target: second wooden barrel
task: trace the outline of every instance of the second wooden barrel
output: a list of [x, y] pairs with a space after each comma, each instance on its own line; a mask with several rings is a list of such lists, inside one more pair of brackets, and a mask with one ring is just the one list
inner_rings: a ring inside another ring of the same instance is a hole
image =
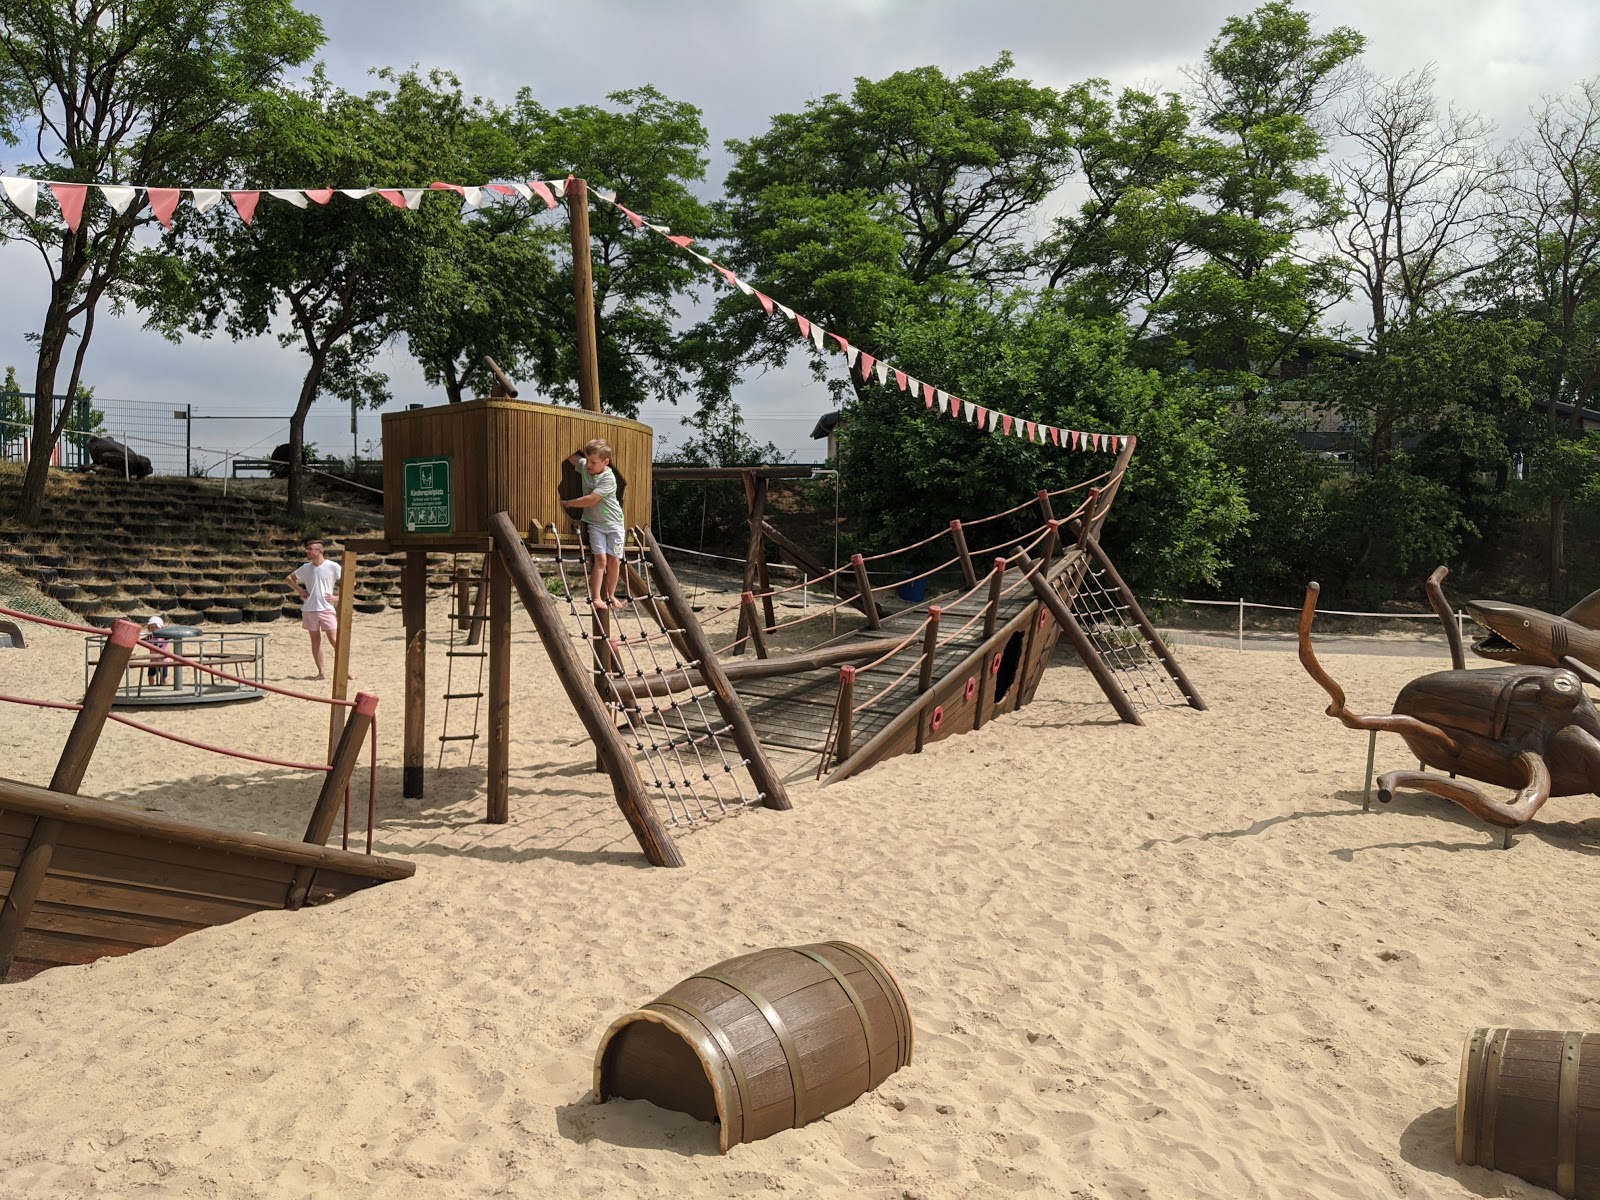
[[1456, 1120], [1456, 1161], [1511, 1173], [1567, 1197], [1600, 1200], [1600, 1035], [1580, 1032], [1487, 1028], [1473, 1031], [1465, 1041], [1462, 1052]]
[[721, 962], [684, 980], [642, 1008], [616, 1019], [603, 1036], [595, 1060], [595, 1099], [641, 1099], [720, 1124], [720, 1150], [802, 1125], [848, 1104], [911, 1061], [914, 1034], [910, 1014], [899, 985], [874, 955], [847, 942], [827, 942], [763, 950]]

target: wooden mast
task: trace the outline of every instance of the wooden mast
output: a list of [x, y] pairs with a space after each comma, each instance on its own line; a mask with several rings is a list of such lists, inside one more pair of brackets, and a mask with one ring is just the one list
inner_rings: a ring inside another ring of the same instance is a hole
[[597, 350], [587, 186], [585, 179], [568, 176], [565, 195], [569, 218], [573, 261], [573, 281], [578, 359], [578, 380], [580, 400], [583, 408], [596, 413], [601, 411]]

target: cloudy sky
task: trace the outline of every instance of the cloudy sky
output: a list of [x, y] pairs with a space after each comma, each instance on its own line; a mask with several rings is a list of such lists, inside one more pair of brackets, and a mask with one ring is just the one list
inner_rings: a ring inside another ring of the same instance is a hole
[[[720, 143], [760, 132], [774, 113], [796, 111], [812, 98], [849, 89], [853, 79], [929, 64], [957, 74], [1012, 50], [1020, 76], [1055, 87], [1098, 76], [1122, 84], [1176, 90], [1226, 18], [1252, 6], [1215, 0], [1123, 0], [1115, 5], [1066, 0], [815, 0], [803, 5], [762, 0], [450, 0], [301, 0], [326, 23], [324, 59], [337, 82], [360, 89], [371, 66], [418, 64], [452, 69], [476, 93], [504, 99], [526, 84], [547, 107], [599, 102], [611, 91], [646, 83], [700, 107], [715, 147], [706, 194], [717, 192], [726, 162]], [[1329, 0], [1308, 7], [1321, 28], [1347, 23], [1368, 36], [1367, 65], [1389, 75], [1434, 62], [1440, 97], [1491, 117], [1506, 137], [1522, 131], [1529, 105], [1600, 70], [1600, 7], [1591, 0]], [[142, 330], [136, 315], [113, 321], [106, 313], [98, 324], [85, 375], [99, 396], [163, 411], [189, 404], [206, 416], [288, 413], [302, 375], [302, 356], [267, 339], [252, 343], [192, 340], [176, 346]], [[810, 462], [817, 450], [806, 435], [829, 399], [803, 372], [752, 381], [743, 398], [753, 433]], [[33, 371], [26, 333], [38, 327], [46, 292], [44, 271], [32, 250], [0, 248], [0, 367], [15, 363], [26, 387]], [[196, 422], [196, 443], [238, 450], [254, 443], [267, 449], [285, 436], [285, 419]], [[329, 453], [350, 452], [349, 412], [325, 399], [314, 407], [307, 435]], [[386, 357], [397, 404], [438, 401], [400, 350]], [[677, 416], [665, 405], [647, 407], [644, 418], [675, 442]], [[378, 417], [361, 414], [361, 448], [377, 436]]]

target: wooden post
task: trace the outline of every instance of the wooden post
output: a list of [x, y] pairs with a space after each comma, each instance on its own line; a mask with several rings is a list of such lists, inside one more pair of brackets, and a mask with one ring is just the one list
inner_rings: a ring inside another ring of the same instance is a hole
[[1004, 576], [1008, 567], [1008, 560], [1003, 557], [996, 557], [993, 562], [988, 598], [986, 603], [983, 635], [985, 639], [992, 637], [996, 628]]
[[424, 782], [426, 699], [426, 551], [407, 551], [401, 578], [402, 615], [406, 642], [403, 753], [403, 796], [407, 798], [423, 798]]
[[683, 857], [661, 822], [637, 774], [628, 751], [601, 700], [590, 684], [586, 665], [577, 660], [566, 627], [509, 516], [499, 511], [488, 519], [501, 561], [522, 603], [534, 621], [542, 643], [570, 699], [607, 770], [617, 803], [651, 865], [676, 867], [684, 865]]
[[489, 597], [488, 698], [487, 807], [487, 823], [502, 824], [509, 822], [509, 729], [511, 664], [510, 653], [511, 614], [510, 579], [504, 563], [491, 553], [485, 560], [485, 578], [479, 589], [486, 589]]
[[1025, 551], [1018, 551], [1019, 561], [1036, 593], [1058, 622], [1076, 651], [1122, 720], [1133, 725], [1143, 725], [1142, 719], [1114, 678], [1066, 603], [1056, 591], [1043, 571], [1038, 570]]
[[601, 412], [587, 191], [586, 180], [569, 176], [566, 181], [565, 195], [569, 218], [573, 264], [579, 394], [582, 407], [591, 412]]
[[751, 778], [763, 794], [765, 807], [786, 811], [792, 807], [785, 785], [767, 757], [747, 713], [685, 597], [653, 533], [645, 529], [644, 537], [669, 613], [675, 614], [686, 642], [699, 664], [699, 672], [712, 693], [723, 720], [729, 725], [738, 750], [747, 763]]
[[837, 765], [848, 759], [852, 751], [853, 699], [857, 667], [846, 665], [840, 667], [837, 718], [838, 727], [835, 742], [834, 761]]
[[1053, 559], [1059, 547], [1060, 539], [1060, 522], [1051, 517], [1047, 523], [1047, 532], [1042, 544], [1040, 570], [1048, 574]]
[[851, 561], [857, 582], [858, 593], [865, 602], [862, 609], [867, 619], [868, 627], [875, 630], [882, 627], [877, 603], [872, 593], [869, 575], [862, 555], [858, 553], [851, 556]]
[[[747, 501], [747, 548], [742, 581], [742, 593], [752, 593], [757, 585], [757, 578], [765, 575], [763, 525], [765, 521], [766, 481], [757, 477], [749, 470], [741, 474]], [[751, 621], [751, 611], [741, 607], [734, 650], [742, 656]]]
[[1049, 492], [1042, 488], [1037, 491], [1037, 500], [1042, 516], [1046, 522], [1056, 521]]
[[810, 574], [814, 584], [825, 584], [840, 600], [850, 600], [865, 613], [865, 597], [852, 593], [838, 575], [822, 564], [800, 546], [767, 522], [762, 525], [765, 537], [771, 540], [794, 562]]
[[1083, 550], [1087, 538], [1096, 526], [1097, 512], [1099, 505], [1100, 490], [1096, 488], [1090, 490], [1087, 500], [1084, 515], [1077, 523], [1077, 545], [1079, 549]]
[[[140, 634], [139, 625], [119, 619], [108, 636], [52, 777], [49, 790], [73, 796], [78, 792]], [[0, 981], [8, 971], [44, 883], [65, 824], [60, 819], [39, 817], [35, 822], [6, 896], [0, 902]]]
[[[935, 656], [937, 651], [938, 634], [942, 611], [941, 606], [929, 606], [918, 683], [918, 695], [925, 694], [932, 686]], [[924, 723], [919, 719], [916, 732], [915, 749], [920, 753], [924, 744]]]
[[756, 610], [756, 602], [753, 593], [748, 590], [742, 593], [741, 602], [742, 609], [758, 659], [766, 659], [768, 655], [762, 622]]
[[[374, 694], [360, 692], [344, 723], [338, 743], [330, 759], [330, 768], [326, 773], [303, 839], [307, 843], [320, 847], [326, 843], [358, 759], [363, 744], [370, 731], [378, 700]], [[296, 909], [302, 906], [316, 869], [303, 865], [296, 868], [285, 901], [285, 908]]]
[[1193, 708], [1204, 712], [1207, 707], [1181, 667], [1151, 622], [1140, 604], [1100, 545], [1097, 537], [1090, 536], [1088, 543], [1089, 552], [1111, 580], [1123, 604], [1127, 606], [1140, 630]]
[[[336, 616], [338, 643], [334, 653], [334, 665], [331, 694], [334, 699], [347, 699], [353, 616], [353, 603], [357, 572], [357, 554], [347, 548], [342, 554]], [[331, 762], [338, 741], [341, 725], [341, 706], [331, 706], [330, 711], [330, 724], [326, 755]]]
[[960, 562], [966, 588], [970, 590], [977, 586], [977, 577], [965, 537], [962, 521], [957, 519], [950, 522], [950, 531]]
[[[988, 596], [985, 607], [983, 641], [985, 645], [993, 638], [996, 628], [1004, 576], [1008, 566], [1008, 559], [996, 556], [992, 563]], [[986, 656], [980, 664], [977, 676], [979, 683], [974, 714], [974, 730], [981, 729], [985, 722], [986, 707], [993, 688], [994, 677], [991, 673]]]

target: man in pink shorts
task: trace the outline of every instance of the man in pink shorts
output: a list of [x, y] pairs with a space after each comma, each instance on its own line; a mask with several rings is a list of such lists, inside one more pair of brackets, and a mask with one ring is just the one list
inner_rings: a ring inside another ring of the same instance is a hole
[[339, 564], [325, 558], [323, 542], [311, 539], [305, 545], [308, 560], [286, 578], [286, 582], [302, 599], [302, 627], [309, 632], [311, 650], [317, 671], [316, 680], [326, 678], [321, 638], [325, 632], [336, 653], [338, 648], [337, 610], [336, 605], [341, 569]]

